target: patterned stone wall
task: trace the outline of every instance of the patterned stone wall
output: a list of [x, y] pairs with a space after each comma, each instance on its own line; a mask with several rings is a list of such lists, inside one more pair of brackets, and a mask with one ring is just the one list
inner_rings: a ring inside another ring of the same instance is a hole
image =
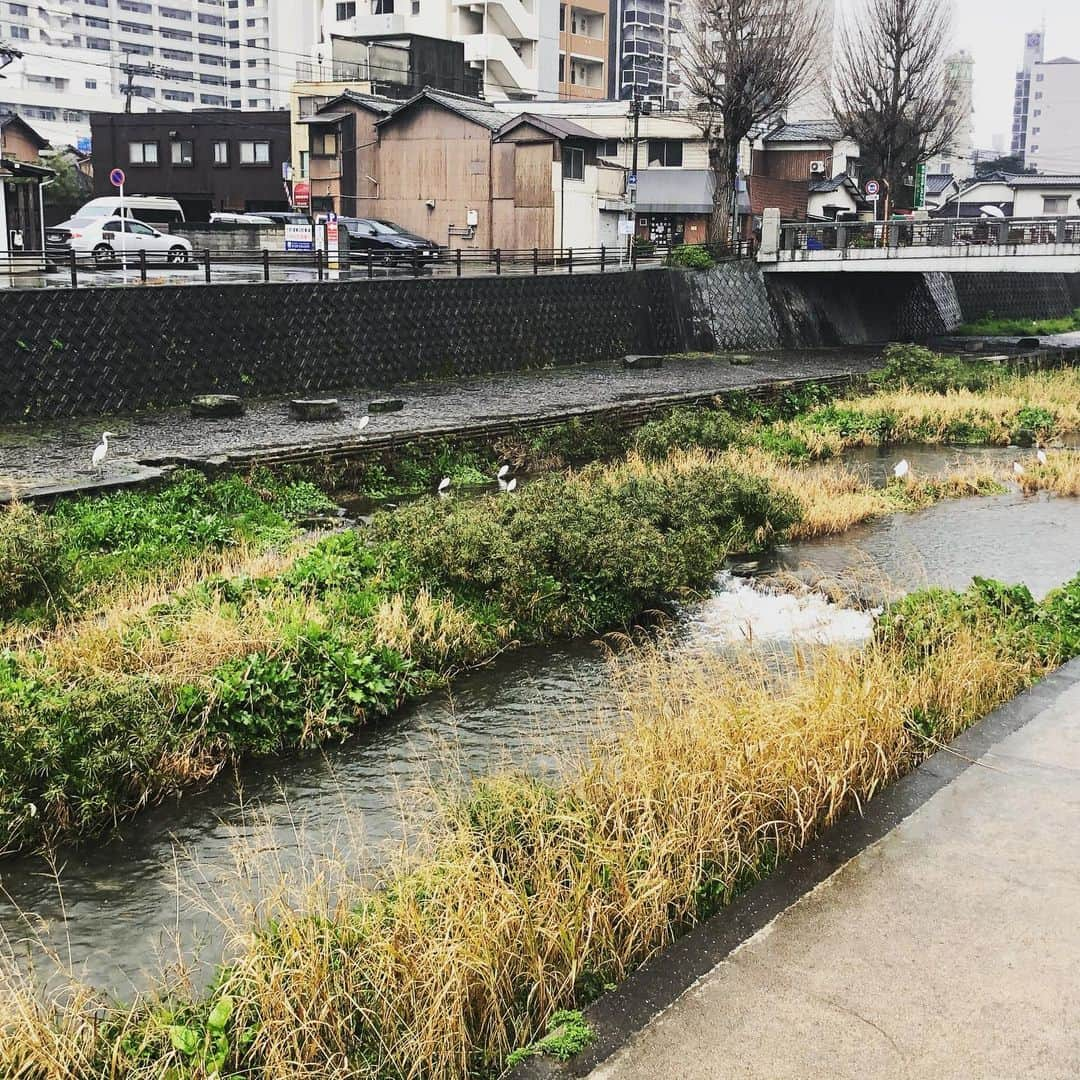
[[275, 284], [3, 291], [0, 295], [0, 352], [5, 392], [0, 398], [1, 420], [41, 419], [122, 412], [185, 403], [195, 394], [217, 391], [252, 396], [298, 394], [349, 387], [378, 387], [405, 380], [507, 371], [539, 366], [610, 360], [629, 352], [672, 352], [684, 349], [684, 324], [675, 307], [671, 273], [660, 269], [621, 273]]
[[680, 272], [689, 291], [694, 315], [686, 337], [692, 347], [704, 349], [768, 349], [780, 346], [780, 336], [762, 272], [754, 261], [733, 261], [719, 264], [711, 270]]
[[957, 273], [952, 275], [965, 321], [976, 321], [990, 314], [1004, 318], [1057, 318], [1068, 314], [1075, 306], [1066, 275], [1033, 273]]
[[930, 272], [918, 275], [916, 280], [905, 290], [896, 312], [896, 337], [905, 341], [924, 341], [929, 338], [949, 334], [964, 320], [952, 274], [940, 272]]

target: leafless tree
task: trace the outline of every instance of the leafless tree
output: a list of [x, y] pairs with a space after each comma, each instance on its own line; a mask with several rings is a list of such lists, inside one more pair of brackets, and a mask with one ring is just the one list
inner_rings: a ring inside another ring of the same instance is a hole
[[957, 84], [946, 65], [951, 23], [949, 0], [870, 0], [843, 25], [833, 91], [835, 116], [844, 134], [859, 144], [862, 164], [887, 182], [892, 201], [900, 199], [905, 177], [912, 173], [916, 165], [950, 149], [961, 117], [955, 106]]
[[709, 242], [723, 244], [731, 238], [740, 146], [747, 137], [781, 115], [806, 88], [819, 69], [822, 14], [818, 0], [690, 0], [686, 14], [682, 69], [684, 81], [708, 148], [713, 184], [713, 207], [709, 232]]

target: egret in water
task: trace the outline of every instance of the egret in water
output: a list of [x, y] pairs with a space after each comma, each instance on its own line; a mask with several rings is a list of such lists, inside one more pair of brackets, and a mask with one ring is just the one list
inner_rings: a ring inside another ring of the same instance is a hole
[[1024, 475], [1025, 471], [1024, 466], [1018, 461], [1013, 460], [1012, 469], [1015, 476], [1020, 477]]
[[360, 419], [356, 427], [357, 432], [364, 430], [370, 421], [370, 415], [366, 415]]
[[115, 433], [107, 432], [103, 432], [101, 441], [95, 448], [92, 454], [91, 462], [93, 467], [100, 468], [103, 464], [109, 451], [109, 445], [108, 441], [110, 437], [116, 438]]
[[451, 483], [450, 477], [443, 477], [438, 484], [437, 491], [440, 496], [443, 497], [447, 496]]
[[505, 491], [508, 495], [510, 493], [515, 492], [518, 482], [516, 477], [507, 482], [504, 481], [505, 485]]
[[1037, 451], [1036, 457], [1039, 465], [1047, 465], [1047, 457], [1046, 453], [1043, 449], [1039, 448]]
[[909, 463], [906, 459], [902, 459], [893, 467], [893, 476], [897, 479], [904, 479], [909, 475], [910, 469]]

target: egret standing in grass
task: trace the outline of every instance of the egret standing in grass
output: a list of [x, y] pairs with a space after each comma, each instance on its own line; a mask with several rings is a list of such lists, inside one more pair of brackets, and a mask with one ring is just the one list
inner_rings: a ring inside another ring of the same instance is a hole
[[909, 475], [910, 469], [909, 463], [906, 459], [902, 459], [893, 467], [893, 475], [895, 479], [904, 479]]
[[370, 415], [366, 415], [361, 418], [357, 424], [355, 429], [357, 433], [364, 430], [370, 421]]
[[102, 468], [104, 462], [109, 451], [109, 445], [108, 441], [110, 437], [115, 438], [116, 434], [107, 431], [103, 432], [101, 441], [95, 448], [92, 454], [91, 463], [94, 468]]
[[505, 487], [504, 489], [507, 494], [513, 493], [516, 489], [518, 482], [516, 476], [508, 482], [504, 481]]
[[1042, 448], [1038, 448], [1036, 456], [1039, 465], [1043, 466], [1047, 464], [1047, 454]]
[[440, 497], [446, 497], [451, 484], [451, 481], [449, 477], [443, 477], [440, 481], [437, 488], [437, 492]]
[[507, 491], [508, 483], [506, 477], [510, 470], [509, 464], [503, 464], [499, 469], [497, 473], [497, 478], [499, 489], [502, 491]]
[[1018, 461], [1014, 460], [1012, 464], [1012, 469], [1014, 476], [1018, 478], [1023, 476], [1025, 472], [1024, 466]]

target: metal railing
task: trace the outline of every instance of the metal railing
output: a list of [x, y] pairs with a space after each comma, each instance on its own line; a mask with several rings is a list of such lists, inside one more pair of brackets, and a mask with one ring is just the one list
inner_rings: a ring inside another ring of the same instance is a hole
[[[98, 256], [57, 248], [0, 254], [0, 284], [9, 288], [77, 288], [121, 285], [146, 286], [221, 283], [315, 282], [385, 278], [413, 278], [594, 273], [618, 272], [651, 266], [679, 265], [675, 247], [638, 243], [628, 245], [554, 249], [437, 249], [434, 254], [369, 250], [339, 251], [336, 256], [323, 250], [297, 252], [276, 250], [222, 251], [195, 248], [182, 259], [144, 251]], [[724, 248], [704, 247], [714, 260], [748, 257], [752, 251], [746, 243]]]
[[918, 248], [950, 249], [926, 254], [971, 255], [1001, 254], [1004, 248], [1027, 247], [1054, 247], [1075, 249], [1080, 243], [1080, 218], [987, 218], [976, 219], [893, 220], [888, 222], [800, 223], [781, 225], [779, 259], [791, 261], [813, 259], [815, 252], [842, 252], [842, 258], [893, 258], [901, 249]]

